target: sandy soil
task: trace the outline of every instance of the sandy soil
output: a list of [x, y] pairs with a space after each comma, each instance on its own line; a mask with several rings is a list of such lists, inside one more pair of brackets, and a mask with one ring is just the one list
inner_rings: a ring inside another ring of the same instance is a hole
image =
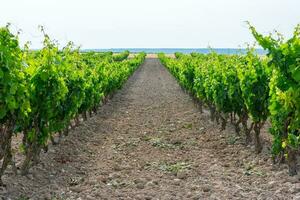
[[[156, 54], [149, 54], [149, 52], [146, 56], [146, 58], [158, 58], [158, 55]], [[175, 58], [175, 54], [166, 54], [166, 56], [170, 57]], [[129, 57], [135, 57], [133, 56], [137, 54], [130, 54]]]
[[256, 155], [252, 146], [246, 147], [243, 143], [243, 138], [236, 137], [231, 126], [221, 133], [217, 124], [210, 122], [207, 112], [201, 114], [190, 96], [182, 90], [175, 80], [157, 59], [147, 59], [145, 63], [129, 80], [122, 89], [105, 105], [100, 108], [98, 115], [83, 123], [57, 146], [51, 146], [49, 152], [42, 155], [42, 162], [31, 170], [28, 176], [13, 176], [9, 169], [4, 178], [7, 188], [0, 188], [0, 199], [69, 199], [85, 199], [89, 200], [98, 199], [160, 199], [164, 200], [179, 199], [300, 199], [300, 186], [299, 177], [289, 177], [285, 165], [272, 165], [268, 148], [265, 148], [262, 154]]

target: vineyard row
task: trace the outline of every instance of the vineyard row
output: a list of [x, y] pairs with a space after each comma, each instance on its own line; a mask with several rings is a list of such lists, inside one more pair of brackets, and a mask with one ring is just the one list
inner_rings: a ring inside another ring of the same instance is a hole
[[266, 121], [271, 121], [270, 133], [273, 137], [272, 150], [274, 161], [282, 162], [287, 161], [290, 175], [297, 175], [297, 155], [299, 152], [300, 136], [300, 24], [296, 27], [292, 38], [288, 40], [284, 40], [279, 34], [276, 38], [273, 36], [264, 36], [258, 33], [253, 26], [249, 25], [253, 35], [260, 45], [268, 52], [267, 56], [262, 56], [256, 55], [254, 49], [249, 49], [246, 55], [221, 55], [213, 52], [207, 55], [194, 53], [190, 55], [176, 54], [176, 58], [170, 58], [163, 54], [158, 55], [161, 61], [178, 80], [182, 87], [189, 91], [199, 102], [201, 109], [204, 104], [210, 109], [211, 120], [221, 123], [221, 130], [225, 129], [228, 122], [234, 124], [237, 135], [242, 131], [245, 136], [245, 143], [248, 144], [254, 139], [256, 153], [262, 152], [262, 143], [260, 137], [261, 130]]
[[26, 44], [24, 50], [20, 48], [18, 36], [13, 34], [9, 31], [9, 27], [0, 28], [0, 148], [0, 161], [2, 160], [0, 172], [0, 186], [2, 183], [1, 178], [9, 165], [11, 165], [14, 172], [17, 173], [17, 168], [14, 162], [14, 157], [12, 151], [12, 139], [14, 135], [19, 135], [22, 139], [21, 150], [24, 156], [20, 169], [22, 174], [27, 174], [30, 168], [39, 162], [39, 157], [42, 150], [47, 150], [49, 141], [56, 143], [54, 139], [54, 134], [59, 134], [59, 136], [68, 135], [69, 129], [79, 125], [81, 117], [86, 120], [88, 116], [96, 113], [99, 106], [106, 101], [109, 96], [113, 94], [115, 90], [119, 89], [128, 78], [143, 62], [145, 58], [145, 53], [139, 54], [132, 58], [128, 58], [129, 52], [127, 51], [120, 54], [87, 52], [83, 53], [71, 43], [70, 43], [62, 49], [58, 49], [58, 44], [47, 35], [41, 27], [44, 36], [43, 47], [41, 50], [31, 51]]

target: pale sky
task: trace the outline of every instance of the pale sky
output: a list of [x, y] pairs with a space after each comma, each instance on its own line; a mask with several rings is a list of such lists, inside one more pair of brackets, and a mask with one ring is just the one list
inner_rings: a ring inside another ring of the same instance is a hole
[[276, 29], [287, 37], [291, 36], [294, 28], [300, 21], [300, 0], [80, 0], [0, 0], [0, 26], [4, 26], [8, 22], [12, 23], [12, 30], [22, 29], [21, 42], [32, 41], [32, 48], [41, 48], [41, 34], [38, 30], [38, 25], [43, 25], [50, 36], [58, 40], [63, 44], [70, 40], [85, 48], [204, 48], [209, 46], [217, 48], [236, 48], [240, 46], [245, 46], [245, 42], [252, 44], [254, 40], [247, 27], [245, 21], [249, 21], [256, 27], [258, 31], [266, 34]]

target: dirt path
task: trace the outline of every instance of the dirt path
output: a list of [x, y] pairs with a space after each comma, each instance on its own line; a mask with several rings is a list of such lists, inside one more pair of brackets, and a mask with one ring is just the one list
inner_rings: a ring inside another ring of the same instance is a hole
[[188, 94], [185, 94], [175, 80], [157, 59], [147, 59], [145, 64], [131, 77], [122, 90], [117, 93], [108, 103], [101, 108], [98, 115], [93, 117], [76, 129], [58, 146], [52, 146], [49, 152], [42, 156], [42, 163], [32, 169], [30, 175], [26, 177], [18, 176], [5, 176], [4, 180], [7, 184], [7, 188], [0, 189], [0, 196], [15, 199], [21, 197], [33, 199], [133, 199], [240, 199], [287, 199], [300, 198], [300, 187], [297, 177], [291, 178], [287, 176], [287, 170], [285, 166], [273, 166], [266, 149], [262, 155], [256, 156], [251, 147], [245, 147], [242, 143], [242, 139], [236, 138], [230, 128], [221, 133], [216, 125], [210, 122], [208, 114], [201, 114]]

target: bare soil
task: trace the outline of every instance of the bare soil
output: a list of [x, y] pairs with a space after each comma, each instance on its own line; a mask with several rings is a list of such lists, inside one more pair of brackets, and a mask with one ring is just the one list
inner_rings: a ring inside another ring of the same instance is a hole
[[101, 107], [97, 115], [84, 122], [77, 128], [57, 146], [51, 146], [49, 151], [41, 156], [43, 161], [31, 170], [28, 176], [12, 175], [10, 169], [4, 177], [7, 188], [0, 188], [0, 199], [65, 199], [146, 199], [178, 200], [186, 199], [300, 199], [300, 187], [299, 176], [289, 178], [286, 165], [272, 165], [268, 144], [260, 155], [256, 155], [252, 146], [243, 145], [244, 138], [235, 136], [232, 126], [220, 133], [220, 127], [214, 123], [210, 122], [207, 112], [201, 114], [195, 103], [189, 95], [185, 93], [166, 69], [155, 59], [148, 58], [123, 87], [107, 104]]
[[[154, 54], [150, 53], [152, 54], [148, 53], [146, 57], [147, 58], [158, 58], [158, 54]], [[175, 54], [164, 54], [167, 56], [173, 58], [175, 58]], [[128, 56], [131, 58], [135, 56], [136, 54], [137, 53], [132, 53]]]

